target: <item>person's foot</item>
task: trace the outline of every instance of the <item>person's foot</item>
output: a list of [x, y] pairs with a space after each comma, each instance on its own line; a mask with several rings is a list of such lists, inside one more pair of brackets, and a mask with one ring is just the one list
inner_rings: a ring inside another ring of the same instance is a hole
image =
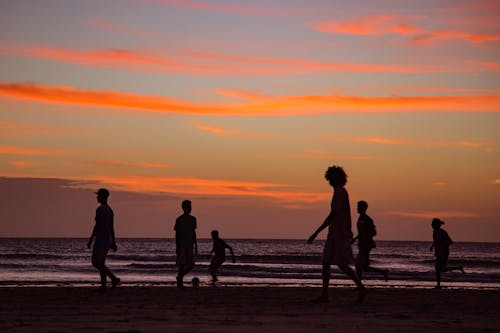
[[107, 289], [105, 286], [102, 286], [96, 289], [94, 289], [94, 292], [104, 294], [102, 293], [106, 293]]
[[383, 275], [386, 283], [388, 280], [388, 271], [386, 268], [383, 272]]
[[112, 281], [112, 287], [110, 288], [114, 288], [121, 284], [121, 279], [120, 279], [116, 277], [116, 279], [115, 277]]
[[322, 303], [329, 303], [329, 299], [328, 296], [324, 295], [323, 295], [319, 296], [319, 297], [312, 300], [310, 301], [313, 303], [317, 303], [315, 304]]
[[186, 289], [183, 284], [183, 279], [179, 277], [176, 277], [177, 283], [177, 288], [181, 290], [185, 290]]
[[359, 292], [358, 294], [357, 303], [362, 303], [365, 298], [367, 293], [367, 289], [363, 286], [358, 288]]

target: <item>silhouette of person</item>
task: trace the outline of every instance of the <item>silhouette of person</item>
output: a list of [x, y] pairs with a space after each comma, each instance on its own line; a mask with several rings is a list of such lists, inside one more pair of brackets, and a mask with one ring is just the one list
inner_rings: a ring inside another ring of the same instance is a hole
[[331, 206], [331, 211], [324, 221], [308, 240], [310, 245], [321, 231], [328, 227], [328, 234], [323, 253], [322, 262], [322, 274], [323, 284], [321, 296], [313, 300], [313, 302], [320, 303], [325, 303], [329, 301], [328, 290], [331, 272], [331, 265], [335, 264], [350, 278], [355, 282], [358, 288], [358, 302], [362, 301], [366, 294], [366, 289], [353, 269], [348, 265], [354, 262], [351, 245], [352, 237], [350, 207], [348, 193], [344, 186], [347, 182], [347, 175], [341, 167], [335, 166], [331, 166], [326, 170], [325, 177], [334, 190]]
[[441, 289], [441, 273], [456, 270], [460, 271], [465, 274], [463, 266], [447, 266], [449, 254], [449, 247], [453, 242], [447, 232], [440, 227], [445, 223], [443, 221], [437, 218], [434, 218], [431, 223], [433, 230], [433, 242], [430, 248], [430, 252], [434, 250], [436, 259], [435, 265], [436, 279], [437, 284], [434, 289]]
[[[185, 199], [182, 203], [183, 214], [176, 219], [174, 230], [175, 230], [176, 246], [176, 263], [179, 267], [177, 279], [177, 287], [180, 289], [184, 289], [183, 280], [184, 276], [190, 272], [194, 267], [194, 256], [198, 255], [196, 234], [197, 222], [195, 217], [190, 214], [192, 210], [191, 201]], [[194, 247], [194, 253], [192, 252]]]
[[224, 240], [219, 237], [219, 232], [216, 230], [212, 230], [211, 234], [213, 242], [213, 247], [211, 251], [208, 256], [209, 261], [213, 252], [215, 254], [213, 258], [210, 263], [209, 270], [211, 274], [212, 278], [212, 282], [214, 283], [218, 281], [216, 273], [220, 266], [224, 263], [225, 259], [225, 249], [228, 248], [231, 254], [233, 263], [235, 263], [235, 259], [234, 254], [232, 247], [227, 244]]
[[101, 279], [101, 287], [97, 290], [100, 292], [105, 292], [107, 287], [107, 276], [111, 279], [113, 289], [120, 283], [120, 279], [113, 274], [105, 264], [106, 257], [110, 248], [116, 253], [117, 249], [114, 230], [114, 215], [113, 211], [107, 202], [110, 194], [107, 189], [102, 188], [95, 192], [97, 196], [97, 200], [100, 205], [96, 210], [95, 223], [92, 233], [88, 241], [87, 246], [90, 250], [93, 242], [92, 253], [92, 265], [99, 271]]
[[358, 235], [353, 239], [352, 244], [358, 239], [358, 253], [355, 264], [357, 276], [361, 279], [363, 271], [368, 272], [372, 271], [382, 273], [387, 282], [388, 270], [386, 269], [381, 269], [370, 266], [370, 261], [369, 256], [372, 249], [376, 247], [375, 241], [372, 239], [376, 234], [376, 228], [372, 219], [366, 212], [368, 208], [368, 205], [366, 201], [359, 201], [357, 205], [357, 211], [359, 214], [357, 225]]

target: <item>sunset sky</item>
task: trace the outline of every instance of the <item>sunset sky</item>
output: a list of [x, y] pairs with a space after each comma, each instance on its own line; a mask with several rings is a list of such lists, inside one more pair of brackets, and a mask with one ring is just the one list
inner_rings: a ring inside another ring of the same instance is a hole
[[192, 199], [200, 237], [208, 239], [211, 229], [218, 229], [224, 238], [308, 238], [328, 214], [332, 191], [322, 176], [329, 165], [342, 165], [347, 173], [354, 227], [357, 201], [366, 200], [378, 231], [378, 240], [431, 240], [431, 218], [442, 218], [451, 237], [458, 241], [500, 241], [500, 1], [382, 0], [378, 1], [310, 0], [271, 1], [107, 0], [41, 1], [1, 1], [0, 9], [0, 236], [88, 237], [97, 205], [93, 191], [100, 187], [110, 188], [118, 237], [173, 237], [173, 225], [183, 199]]

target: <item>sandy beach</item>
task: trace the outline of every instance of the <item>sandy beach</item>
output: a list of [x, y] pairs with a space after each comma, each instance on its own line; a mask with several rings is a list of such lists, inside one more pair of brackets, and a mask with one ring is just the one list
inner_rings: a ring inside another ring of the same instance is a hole
[[183, 291], [170, 287], [120, 287], [105, 294], [94, 293], [92, 288], [82, 287], [27, 287], [9, 288], [0, 288], [0, 332], [72, 332], [76, 331], [93, 332], [330, 332], [334, 331], [401, 332], [500, 332], [500, 290], [426, 289], [371, 289], [363, 305], [355, 303], [356, 293], [349, 288], [331, 288], [331, 301], [327, 304], [312, 304], [310, 300], [319, 294], [318, 288], [234, 287], [205, 287]]

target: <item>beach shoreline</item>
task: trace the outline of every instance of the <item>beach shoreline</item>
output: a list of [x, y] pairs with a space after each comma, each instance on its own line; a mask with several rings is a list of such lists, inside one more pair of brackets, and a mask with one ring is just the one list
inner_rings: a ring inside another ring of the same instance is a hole
[[314, 304], [309, 301], [320, 293], [320, 288], [272, 287], [211, 287], [189, 288], [184, 292], [173, 287], [134, 287], [122, 286], [103, 294], [94, 292], [95, 287], [0, 287], [0, 332], [73, 332], [77, 331], [122, 332], [311, 332], [349, 331], [392, 332], [427, 332], [432, 331], [447, 332], [491, 332], [500, 330], [500, 290], [443, 289], [439, 290], [416, 288], [372, 288], [363, 304], [356, 304], [356, 293], [353, 288], [337, 287], [330, 288], [330, 304]]

